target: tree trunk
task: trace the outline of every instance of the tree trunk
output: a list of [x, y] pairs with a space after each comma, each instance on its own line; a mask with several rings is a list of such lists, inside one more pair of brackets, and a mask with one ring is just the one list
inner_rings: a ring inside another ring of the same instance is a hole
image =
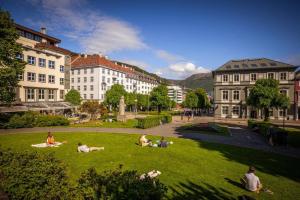
[[269, 121], [269, 108], [264, 108], [264, 121]]

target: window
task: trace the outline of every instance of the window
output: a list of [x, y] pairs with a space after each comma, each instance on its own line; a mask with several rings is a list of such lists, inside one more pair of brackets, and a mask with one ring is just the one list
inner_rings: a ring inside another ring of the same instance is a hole
[[270, 109], [269, 112], [269, 116], [272, 117], [273, 117], [274, 113], [273, 114], [273, 109]]
[[39, 89], [38, 92], [38, 99], [40, 100], [44, 100], [45, 98], [45, 90], [43, 89]]
[[22, 60], [24, 59], [24, 55], [19, 53], [17, 53], [16, 56], [17, 59]]
[[80, 75], [80, 69], [78, 69], [77, 72], [78, 75]]
[[228, 115], [229, 111], [229, 107], [227, 106], [222, 106], [222, 113], [220, 114], [224, 115]]
[[84, 93], [84, 99], [88, 98], [87, 97], [86, 93], [85, 95]]
[[90, 85], [90, 91], [93, 91], [94, 89], [93, 85]]
[[34, 100], [35, 96], [35, 92], [33, 88], [30, 88], [26, 89], [27, 96], [27, 100]]
[[55, 61], [53, 61], [49, 60], [48, 62], [48, 66], [50, 69], [54, 69], [55, 67]]
[[110, 83], [110, 78], [107, 78], [107, 83]]
[[223, 82], [228, 82], [228, 75], [223, 75]]
[[286, 96], [288, 96], [288, 90], [284, 89], [279, 91], [281, 92], [280, 93]]
[[250, 75], [250, 80], [252, 81], [256, 81], [257, 79], [257, 74], [253, 73], [251, 74]]
[[51, 75], [48, 75], [48, 82], [51, 83], [55, 83], [55, 76]]
[[77, 90], [80, 91], [80, 86], [77, 86]]
[[39, 59], [39, 67], [46, 67], [46, 59], [40, 58]]
[[71, 86], [71, 89], [74, 89], [74, 86]]
[[234, 74], [234, 82], [239, 82], [240, 80], [240, 75], [238, 74]]
[[240, 113], [240, 107], [238, 106], [233, 106], [232, 114], [235, 115], [237, 115], [237, 117]]
[[91, 68], [90, 71], [90, 73], [94, 73], [94, 68]]
[[90, 82], [93, 82], [94, 81], [94, 77], [90, 77]]
[[60, 90], [60, 99], [64, 99], [64, 90]]
[[78, 83], [80, 83], [80, 77], [78, 77], [77, 80]]
[[240, 91], [236, 90], [234, 91], [233, 92], [233, 100], [238, 101], [240, 100]]
[[282, 72], [281, 74], [280, 72], [280, 80], [287, 80], [287, 73], [286, 72]]
[[48, 90], [48, 99], [50, 100], [54, 100], [54, 90]]
[[105, 73], [105, 69], [103, 67], [102, 72], [104, 75]]
[[87, 69], [84, 69], [84, 74], [87, 74]]
[[101, 94], [101, 99], [104, 99], [104, 94]]
[[94, 98], [93, 94], [90, 94], [90, 99], [93, 99]]
[[110, 75], [110, 70], [108, 68], [107, 73], [108, 74]]
[[101, 84], [101, 89], [105, 91], [106, 89], [106, 84]]
[[229, 99], [229, 93], [226, 89], [225, 91], [222, 91], [222, 100], [228, 101]]
[[62, 65], [60, 65], [60, 72], [64, 72], [64, 66]]
[[84, 89], [82, 90], [86, 91], [87, 90], [87, 86], [85, 85], [84, 84]]
[[33, 65], [35, 65], [36, 61], [36, 58], [32, 56], [27, 56], [27, 60], [28, 64]]
[[102, 76], [102, 82], [105, 82], [105, 76]]
[[27, 75], [27, 80], [30, 81], [35, 81], [36, 80], [36, 76], [35, 75], [37, 74], [30, 72], [28, 72]]
[[34, 35], [32, 33], [26, 32], [25, 33], [25, 37], [32, 40], [34, 39]]
[[64, 85], [64, 78], [60, 78], [60, 85]]
[[22, 73], [18, 75], [18, 79], [19, 81], [24, 80], [24, 74]]
[[87, 77], [84, 77], [84, 83], [88, 82], [87, 81]]
[[279, 117], [284, 117], [284, 110], [283, 109], [279, 109]]
[[71, 78], [71, 83], [74, 83], [74, 78]]
[[46, 82], [46, 75], [44, 74], [39, 74], [38, 81], [44, 83]]
[[74, 75], [74, 70], [71, 70], [72, 75]]
[[274, 73], [268, 73], [268, 79], [274, 79]]

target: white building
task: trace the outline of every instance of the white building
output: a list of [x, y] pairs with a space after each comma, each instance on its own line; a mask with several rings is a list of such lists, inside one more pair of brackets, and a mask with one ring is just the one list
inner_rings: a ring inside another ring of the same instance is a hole
[[172, 86], [167, 86], [168, 90], [168, 95], [170, 99], [174, 101], [178, 104], [182, 103], [184, 101], [185, 97], [184, 89], [181, 87], [177, 85], [170, 85]]
[[125, 90], [128, 92], [134, 92], [142, 94], [149, 94], [153, 88], [157, 86], [157, 82], [154, 78], [147, 76], [135, 71], [131, 68], [124, 64], [120, 65], [115, 62], [110, 61], [107, 57], [97, 54], [92, 55], [78, 55], [72, 57], [70, 81], [71, 89], [75, 89], [79, 91], [82, 98], [88, 100], [93, 99], [98, 100], [101, 102], [105, 99], [105, 95], [106, 91], [110, 89], [112, 85], [117, 84], [123, 85]]

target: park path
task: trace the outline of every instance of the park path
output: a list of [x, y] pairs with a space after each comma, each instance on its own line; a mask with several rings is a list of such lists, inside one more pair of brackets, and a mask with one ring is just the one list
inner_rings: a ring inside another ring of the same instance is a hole
[[[249, 148], [261, 150], [294, 157], [300, 158], [300, 149], [289, 147], [273, 147], [267, 144], [264, 138], [260, 135], [248, 129], [238, 126], [229, 126], [231, 132], [231, 136], [223, 136], [203, 134], [199, 132], [192, 131], [192, 132], [178, 130], [179, 127], [186, 123], [186, 121], [182, 121], [177, 118], [172, 123], [159, 126], [152, 128], [146, 129], [124, 128], [108, 128], [86, 127], [38, 127], [32, 128], [10, 129], [0, 129], [0, 134], [32, 133], [45, 132], [49, 131], [54, 132], [88, 132], [111, 133], [138, 134], [146, 134], [158, 136], [173, 137], [180, 138], [184, 138], [208, 142], [218, 143], [236, 146]], [[208, 118], [196, 118], [190, 122], [193, 123], [205, 123], [206, 120], [211, 120]]]

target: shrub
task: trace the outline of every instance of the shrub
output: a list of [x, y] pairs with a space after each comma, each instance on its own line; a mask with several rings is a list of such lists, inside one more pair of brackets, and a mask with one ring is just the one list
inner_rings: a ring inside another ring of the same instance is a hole
[[170, 123], [172, 120], [172, 116], [170, 115], [158, 115], [154, 116], [150, 116], [143, 118], [138, 118], [138, 123], [137, 127], [140, 128], [144, 129], [154, 127], [160, 125], [161, 121], [163, 123]]
[[140, 179], [140, 177], [136, 171], [122, 171], [121, 168], [114, 171], [106, 171], [99, 175], [94, 168], [92, 168], [83, 173], [78, 181], [78, 187], [81, 194], [85, 199], [109, 199], [113, 200], [124, 199], [137, 200], [141, 199], [148, 200], [156, 200], [163, 199], [167, 191], [167, 187], [162, 184], [157, 178], [152, 179], [149, 177], [145, 177], [145, 179]]
[[216, 131], [217, 132], [224, 135], [229, 135], [231, 134], [229, 129], [228, 126], [221, 125], [213, 122], [209, 122], [208, 125], [210, 127]]
[[69, 184], [65, 166], [58, 160], [54, 158], [53, 154], [41, 154], [34, 152], [14, 152], [11, 150], [5, 150], [0, 148], [0, 189], [8, 195], [9, 199], [78, 199], [74, 189]]
[[30, 112], [26, 112], [22, 115], [16, 114], [11, 117], [9, 121], [6, 125], [5, 127], [8, 128], [30, 128], [35, 126], [35, 122], [37, 115], [36, 113], [32, 112], [28, 111]]
[[248, 128], [255, 128], [257, 127], [259, 131], [259, 133], [264, 134], [262, 135], [267, 136], [269, 129], [271, 125], [269, 122], [263, 122], [265, 121], [260, 122], [253, 120], [248, 120]]
[[44, 127], [45, 126], [64, 126], [69, 125], [69, 120], [63, 116], [59, 116], [55, 115], [51, 116], [52, 115], [39, 115], [36, 120], [36, 126]]

